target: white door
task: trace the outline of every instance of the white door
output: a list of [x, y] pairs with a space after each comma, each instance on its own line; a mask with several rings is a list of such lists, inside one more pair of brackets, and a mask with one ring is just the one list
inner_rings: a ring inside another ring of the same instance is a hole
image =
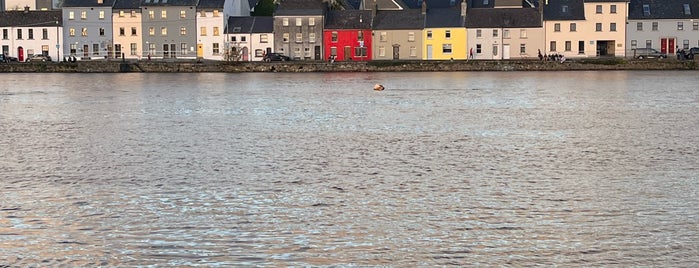
[[504, 44], [503, 47], [503, 52], [502, 50], [503, 55], [503, 59], [510, 59], [510, 45], [508, 44]]
[[432, 58], [432, 45], [427, 45], [427, 60], [431, 60]]

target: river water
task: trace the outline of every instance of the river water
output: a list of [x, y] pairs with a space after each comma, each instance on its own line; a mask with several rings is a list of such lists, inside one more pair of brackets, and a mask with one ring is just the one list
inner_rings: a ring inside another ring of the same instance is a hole
[[[696, 72], [611, 72], [340, 73], [148, 74], [4, 74], [0, 92], [0, 267], [189, 266], [283, 267], [288, 266], [337, 267], [528, 266], [695, 266], [699, 259], [699, 76]], [[381, 92], [371, 90], [377, 82], [388, 88]]]

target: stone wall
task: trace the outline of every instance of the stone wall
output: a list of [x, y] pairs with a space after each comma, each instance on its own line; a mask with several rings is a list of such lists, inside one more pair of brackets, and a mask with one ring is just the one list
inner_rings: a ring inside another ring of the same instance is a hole
[[85, 61], [72, 63], [66, 62], [56, 63], [52, 62], [30, 63], [0, 63], [0, 72], [41, 72], [86, 73], [150, 72], [388, 72], [411, 71], [418, 72], [441, 71], [555, 71], [578, 70], [697, 70], [696, 61], [680, 61], [672, 59], [656, 60], [629, 60], [617, 58], [591, 59], [569, 60], [563, 63], [555, 62], [544, 62], [536, 60], [498, 61], [477, 60], [463, 61], [382, 61], [360, 62], [274, 62], [270, 63], [262, 62], [168, 61]]

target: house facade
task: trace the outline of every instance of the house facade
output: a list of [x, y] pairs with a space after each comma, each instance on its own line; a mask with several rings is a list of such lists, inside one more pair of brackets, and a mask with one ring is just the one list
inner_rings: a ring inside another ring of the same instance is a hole
[[51, 56], [53, 61], [60, 61], [63, 56], [63, 54], [60, 48], [63, 43], [62, 33], [63, 29], [62, 24], [61, 11], [27, 11], [11, 11], [3, 12], [0, 18], [0, 48], [2, 53], [6, 55], [18, 58], [19, 61], [24, 61], [28, 58], [36, 54], [41, 54]]
[[328, 12], [326, 16], [326, 23], [323, 35], [325, 53], [323, 58], [326, 59], [332, 58], [337, 61], [366, 61], [372, 59], [372, 41], [371, 30], [372, 12], [369, 10], [338, 10]]
[[142, 24], [142, 44], [146, 49], [145, 53], [147, 57], [159, 59], [172, 59], [177, 58], [192, 59], [196, 58], [197, 54], [196, 4], [197, 0], [141, 0]]
[[596, 55], [586, 50], [589, 37], [582, 29], [590, 26], [586, 21], [584, 0], [562, 0], [560, 1], [551, 1], [544, 5], [545, 50], [543, 48], [541, 54], [556, 54], [563, 55], [568, 58], [581, 57], [591, 57]]
[[453, 3], [455, 5], [433, 8], [425, 2], [422, 3], [426, 8], [426, 19], [423, 40], [425, 47], [422, 58], [428, 60], [452, 60], [467, 59], [468, 55], [467, 36], [467, 32], [465, 27], [466, 7], [465, 0], [457, 4], [454, 0], [448, 4]]
[[585, 43], [584, 55], [588, 57], [604, 56], [625, 57], [626, 53], [625, 44], [626, 40], [625, 36], [626, 30], [626, 17], [628, 13], [628, 1], [624, 0], [584, 0], [585, 19], [586, 19], [579, 31], [586, 38]]
[[377, 10], [374, 19], [374, 26], [372, 30], [373, 40], [372, 48], [374, 60], [418, 60], [422, 59], [423, 53], [423, 33], [425, 17], [425, 10], [421, 9], [406, 9], [404, 10]]
[[226, 44], [224, 34], [226, 19], [223, 11], [224, 7], [224, 0], [199, 0], [197, 7], [196, 19], [197, 29], [197, 49], [196, 54], [197, 58], [201, 58], [211, 60], [223, 60], [226, 49]]
[[323, 60], [323, 32], [326, 4], [318, 0], [282, 0], [278, 6], [274, 13], [274, 31], [275, 52], [283, 53], [295, 60]]
[[122, 56], [127, 59], [139, 59], [143, 57], [142, 36], [142, 16], [140, 6], [140, 0], [116, 0], [116, 1], [112, 9], [112, 17], [113, 25], [112, 30], [114, 33], [114, 58], [121, 58]]
[[273, 52], [274, 42], [273, 25], [274, 21], [273, 17], [260, 16], [256, 17], [248, 16], [242, 17], [229, 17], [226, 30], [225, 39], [228, 43], [230, 57], [224, 60], [237, 61], [262, 61], [265, 54]]
[[664, 53], [671, 54], [676, 53], [676, 50], [688, 49], [692, 47], [699, 47], [699, 1], [695, 0], [668, 0], [660, 2], [644, 0], [630, 0], [629, 7], [628, 25], [626, 37], [627, 55], [631, 57], [634, 56], [634, 49], [639, 48], [654, 48]]
[[113, 53], [113, 33], [112, 10], [115, 0], [65, 0], [62, 7], [63, 25], [63, 34], [64, 40], [63, 51], [65, 55], [74, 56], [81, 60], [96, 59], [108, 59]]

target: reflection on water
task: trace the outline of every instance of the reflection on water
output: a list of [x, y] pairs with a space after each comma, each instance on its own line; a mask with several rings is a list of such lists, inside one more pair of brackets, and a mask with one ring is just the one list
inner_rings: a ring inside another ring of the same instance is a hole
[[[2, 77], [8, 87], [0, 89], [0, 257], [0, 266], [330, 266], [528, 266], [532, 265], [597, 266], [691, 266], [699, 261], [698, 211], [699, 161], [698, 76], [693, 72], [578, 72], [506, 73], [476, 72], [468, 73], [167, 74], [8, 74]], [[388, 89], [378, 93], [371, 89], [378, 82]]]

